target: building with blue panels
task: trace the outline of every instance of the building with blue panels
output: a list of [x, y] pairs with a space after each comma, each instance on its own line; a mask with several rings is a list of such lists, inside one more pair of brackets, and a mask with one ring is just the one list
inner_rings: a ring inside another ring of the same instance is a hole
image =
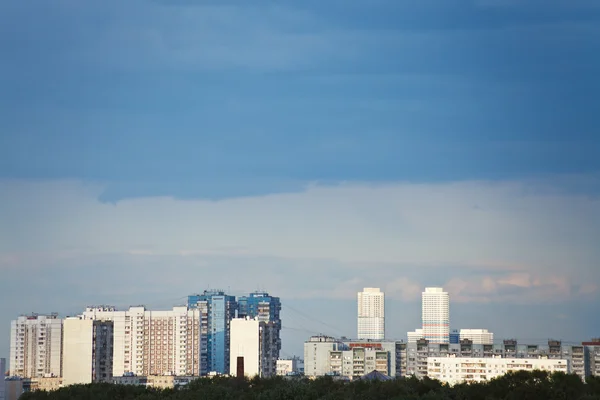
[[218, 290], [206, 290], [201, 294], [197, 294], [188, 296], [188, 307], [200, 309], [200, 374], [204, 376], [211, 372], [223, 374], [228, 374], [230, 370], [230, 320], [235, 317], [237, 306], [235, 297], [227, 295], [222, 291]]

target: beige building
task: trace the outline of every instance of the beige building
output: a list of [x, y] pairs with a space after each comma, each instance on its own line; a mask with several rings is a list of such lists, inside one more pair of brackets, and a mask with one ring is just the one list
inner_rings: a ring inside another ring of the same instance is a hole
[[351, 379], [360, 377], [374, 371], [380, 372], [386, 375], [390, 375], [390, 356], [389, 352], [385, 350], [365, 347], [353, 347], [348, 350], [340, 351], [331, 351], [329, 363], [330, 367], [330, 372], [334, 375], [347, 377]]
[[461, 329], [459, 332], [459, 340], [466, 340], [464, 339], [470, 340], [474, 344], [494, 344], [494, 334], [486, 329]]
[[238, 363], [243, 359], [244, 373], [245, 377], [264, 376], [263, 366], [264, 350], [266, 345], [264, 332], [266, 328], [266, 323], [255, 319], [246, 319], [236, 318], [231, 320], [230, 325], [231, 329], [230, 336], [230, 376], [237, 376]]
[[185, 306], [176, 307], [168, 311], [154, 311], [146, 310], [143, 306], [132, 307], [127, 311], [118, 311], [111, 307], [88, 307], [81, 317], [87, 319], [113, 322], [114, 326], [113, 376], [117, 377], [132, 373], [139, 376], [162, 375], [189, 376], [199, 376], [200, 356], [200, 311], [196, 309], [189, 309]]
[[10, 375], [27, 378], [37, 378], [47, 376], [61, 376], [62, 332], [62, 321], [57, 314], [45, 315], [32, 314], [28, 316], [21, 316], [11, 322], [10, 351]]
[[86, 384], [94, 382], [110, 382], [112, 377], [113, 339], [113, 321], [101, 321], [74, 317], [65, 319], [63, 323], [63, 375], [64, 385], [81, 384]]
[[453, 385], [459, 383], [480, 382], [487, 381], [513, 371], [524, 370], [528, 371], [539, 370], [551, 372], [568, 372], [568, 361], [564, 359], [540, 359], [504, 358], [498, 357], [490, 358], [430, 357], [427, 361], [427, 377]]
[[378, 288], [364, 288], [362, 292], [358, 292], [357, 297], [357, 327], [358, 339], [369, 339], [380, 340], [384, 339], [385, 333], [385, 294]]

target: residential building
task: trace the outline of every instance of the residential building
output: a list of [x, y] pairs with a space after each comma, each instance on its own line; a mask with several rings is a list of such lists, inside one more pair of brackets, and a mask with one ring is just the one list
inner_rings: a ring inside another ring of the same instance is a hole
[[390, 353], [379, 348], [369, 347], [360, 347], [356, 346], [346, 350], [332, 351], [329, 352], [330, 358], [330, 373], [337, 376], [344, 376], [353, 379], [361, 377], [371, 372], [376, 371], [389, 376], [390, 374]]
[[304, 343], [304, 354], [305, 376], [312, 377], [322, 376], [330, 373], [330, 351], [338, 351], [341, 349], [345, 349], [344, 344], [339, 340], [330, 336], [320, 335], [310, 337], [309, 340]]
[[586, 369], [585, 374], [587, 376], [593, 376], [600, 377], [600, 338], [595, 338], [590, 341], [581, 343], [584, 347]]
[[280, 316], [281, 304], [279, 297], [270, 296], [267, 292], [254, 292], [247, 296], [239, 297], [237, 301], [238, 311], [238, 318], [244, 318], [257, 319], [266, 323], [265, 329], [263, 333], [265, 335], [264, 362], [262, 368], [264, 372], [265, 376], [273, 376], [277, 374], [277, 361], [279, 358], [281, 347], [281, 340], [280, 336], [282, 324]]
[[448, 356], [444, 357], [429, 357], [427, 360], [427, 377], [452, 385], [459, 383], [483, 382], [503, 375], [509, 372], [521, 370], [539, 370], [551, 372], [568, 372], [568, 362], [564, 359], [558, 359], [538, 358], [534, 359], [520, 358], [485, 358], [459, 357]]
[[219, 290], [206, 290], [201, 294], [192, 295], [188, 296], [188, 307], [194, 309], [198, 309], [201, 315], [200, 324], [201, 354], [200, 373], [203, 377], [212, 372], [223, 374], [229, 373], [230, 367], [230, 358], [229, 354], [230, 346], [230, 322], [235, 316], [235, 312], [237, 308], [237, 304], [234, 296], [230, 296]]
[[62, 332], [62, 321], [57, 314], [45, 315], [33, 314], [28, 316], [21, 316], [11, 322], [10, 353], [10, 375], [25, 378], [35, 378], [47, 376], [61, 376]]
[[[360, 348], [387, 353], [386, 361], [388, 362], [387, 371], [383, 371], [383, 369], [377, 369], [381, 372], [393, 377], [400, 377], [405, 374], [406, 364], [406, 343], [401, 341], [381, 340], [341, 340], [344, 346], [344, 350], [351, 350], [356, 348]], [[364, 373], [363, 375], [373, 371], [369, 370]], [[369, 355], [365, 355], [365, 357], [369, 357]], [[379, 355], [380, 359], [381, 361], [381, 355]]]
[[195, 376], [182, 376], [164, 375], [140, 376], [129, 374], [124, 376], [111, 378], [113, 384], [125, 385], [144, 386], [149, 388], [166, 389], [174, 388], [184, 386], [199, 377]]
[[63, 385], [86, 384], [94, 382], [110, 382], [112, 378], [113, 364], [114, 322], [88, 319], [84, 319], [80, 317], [73, 317], [64, 319], [63, 326]]
[[357, 320], [358, 324], [358, 339], [369, 339], [380, 340], [384, 339], [385, 333], [385, 300], [384, 293], [378, 288], [364, 288], [362, 292], [358, 292], [358, 316]]
[[277, 360], [277, 376], [301, 375], [305, 374], [304, 373], [304, 360], [298, 357], [293, 357], [288, 359], [281, 359]]
[[200, 375], [201, 348], [200, 331], [200, 309], [189, 309], [185, 306], [174, 307], [167, 311], [155, 311], [147, 310], [142, 306], [131, 307], [126, 311], [118, 311], [112, 306], [100, 306], [98, 307], [88, 307], [81, 317], [85, 319], [104, 321], [113, 321], [113, 366], [112, 375], [117, 378], [127, 374], [133, 374], [141, 376], [156, 375], [194, 376]]
[[237, 376], [239, 371], [243, 370], [244, 376], [251, 378], [257, 376], [261, 377], [270, 376], [265, 373], [265, 354], [266, 342], [265, 338], [266, 322], [248, 318], [236, 318], [231, 320], [231, 329], [230, 368], [230, 376]]
[[6, 359], [4, 358], [0, 358], [0, 400], [5, 400], [5, 386], [6, 366]]
[[424, 337], [424, 333], [423, 329], [416, 329], [415, 331], [409, 332], [407, 334], [408, 339], [408, 343], [416, 343], [419, 339], [423, 339]]
[[486, 329], [461, 329], [459, 333], [459, 341], [466, 339], [471, 340], [473, 344], [494, 344], [494, 336], [492, 332], [490, 332]]
[[447, 292], [444, 292], [443, 288], [435, 287], [427, 287], [422, 294], [422, 326], [424, 338], [431, 343], [449, 343], [449, 296]]
[[583, 378], [586, 370], [582, 367], [583, 353], [583, 346], [574, 346], [562, 345], [560, 341], [549, 340], [547, 345], [518, 344], [514, 339], [505, 340], [501, 343], [491, 344], [476, 344], [465, 338], [458, 344], [448, 344], [430, 343], [424, 338], [415, 343], [408, 344], [406, 375], [421, 378], [428, 376], [428, 358], [470, 358], [487, 359], [492, 358], [538, 359], [561, 360], [566, 362], [567, 372], [576, 374]]

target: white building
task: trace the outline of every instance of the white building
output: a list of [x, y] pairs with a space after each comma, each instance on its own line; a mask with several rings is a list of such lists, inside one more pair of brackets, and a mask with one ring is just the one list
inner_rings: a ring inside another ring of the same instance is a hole
[[448, 293], [443, 291], [443, 288], [435, 287], [428, 287], [422, 294], [422, 326], [424, 338], [431, 343], [449, 343], [449, 297]]
[[95, 382], [111, 382], [113, 366], [112, 362], [113, 356], [113, 321], [101, 321], [74, 317], [65, 319], [63, 323], [63, 385], [84, 384]]
[[5, 400], [5, 381], [6, 365], [6, 361], [4, 358], [0, 358], [0, 400]]
[[244, 375], [251, 378], [255, 376], [263, 377], [263, 358], [266, 338], [264, 332], [267, 323], [254, 319], [233, 318], [230, 323], [230, 376], [237, 376], [237, 370], [241, 361], [243, 363]]
[[532, 371], [533, 370], [539, 370], [551, 372], [561, 372], [568, 373], [568, 361], [564, 359], [545, 359], [539, 358], [535, 359], [513, 358], [480, 358], [442, 357], [438, 358], [430, 357], [427, 360], [427, 377], [452, 385], [465, 382], [483, 382], [503, 375], [508, 372], [522, 370]]
[[113, 307], [88, 307], [81, 317], [85, 319], [104, 321], [113, 321], [114, 327], [113, 376], [118, 377], [130, 373], [141, 376], [156, 375], [199, 376], [200, 362], [200, 311], [196, 309], [189, 309], [185, 306], [174, 308], [168, 311], [154, 311], [146, 310], [143, 306], [132, 307], [127, 311], [118, 311]]
[[277, 376], [284, 376], [298, 374], [304, 374], [304, 361], [298, 357], [294, 357], [289, 359], [281, 359], [277, 360]]
[[494, 334], [486, 329], [460, 329], [459, 336], [460, 340], [466, 339], [471, 340], [473, 344], [494, 344]]
[[424, 338], [424, 336], [423, 329], [416, 329], [415, 331], [407, 333], [408, 339], [408, 343], [415, 343], [420, 339]]
[[61, 376], [62, 332], [62, 320], [58, 318], [57, 314], [45, 315], [33, 314], [29, 316], [21, 316], [11, 322], [10, 351], [10, 375], [27, 378], [38, 378], [46, 376]]
[[339, 351], [330, 351], [330, 372], [335, 375], [347, 377], [351, 379], [357, 378], [376, 370], [386, 375], [392, 375], [390, 369], [390, 352], [378, 348], [358, 347], [352, 347], [347, 350]]
[[341, 350], [345, 347], [342, 342], [332, 337], [320, 335], [322, 336], [312, 336], [309, 340], [304, 343], [304, 367], [305, 376], [312, 377], [322, 376], [330, 373], [330, 351], [337, 351]]
[[384, 339], [385, 333], [385, 302], [384, 293], [378, 288], [364, 288], [363, 292], [358, 292], [358, 339], [370, 339], [379, 340]]

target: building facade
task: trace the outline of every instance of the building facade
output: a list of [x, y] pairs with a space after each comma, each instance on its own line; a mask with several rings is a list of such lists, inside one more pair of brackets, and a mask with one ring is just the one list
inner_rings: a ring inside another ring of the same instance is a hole
[[236, 318], [231, 321], [230, 371], [229, 372], [231, 376], [238, 376], [238, 368], [243, 367], [244, 376], [251, 378], [257, 376], [262, 377], [269, 376], [265, 370], [266, 364], [266, 357], [265, 350], [267, 346], [265, 332], [267, 323], [258, 319], [240, 318]]
[[229, 373], [230, 369], [230, 357], [229, 353], [230, 347], [230, 321], [234, 318], [237, 307], [237, 303], [234, 296], [226, 295], [223, 291], [215, 290], [205, 290], [202, 294], [192, 295], [188, 296], [188, 308], [199, 310], [201, 316], [200, 323], [201, 353], [200, 374], [204, 376], [212, 372], [223, 374]]
[[600, 338], [595, 338], [588, 342], [583, 342], [586, 369], [585, 374], [587, 376], [593, 376], [600, 377]]
[[358, 339], [364, 339], [383, 340], [385, 335], [385, 297], [383, 292], [378, 288], [364, 288], [362, 292], [358, 292], [357, 317]]
[[478, 358], [445, 356], [447, 357], [429, 357], [427, 360], [427, 377], [452, 385], [460, 383], [484, 382], [503, 375], [509, 372], [524, 370], [528, 371], [537, 370], [547, 371], [551, 373], [556, 372], [568, 373], [568, 360], [560, 359], [536, 358], [535, 359], [519, 358]]
[[289, 359], [281, 359], [277, 360], [277, 367], [276, 374], [279, 376], [300, 375], [304, 374], [304, 360], [298, 357], [294, 357]]
[[461, 329], [459, 333], [459, 341], [466, 339], [471, 340], [473, 344], [494, 344], [494, 334], [486, 329]]
[[449, 343], [449, 326], [450, 322], [449, 315], [449, 296], [447, 292], [444, 292], [443, 288], [435, 287], [428, 287], [422, 294], [422, 323], [423, 337], [431, 343]]
[[57, 314], [45, 315], [33, 314], [29, 316], [21, 316], [11, 322], [10, 351], [10, 375], [25, 378], [35, 378], [47, 376], [61, 376], [62, 334], [62, 320], [58, 318]]
[[305, 376], [314, 377], [330, 374], [330, 352], [345, 349], [344, 344], [339, 340], [330, 336], [321, 335], [309, 337], [309, 340], [304, 343], [304, 370]]
[[132, 373], [139, 376], [158, 375], [194, 376], [200, 375], [201, 342], [200, 337], [200, 309], [189, 309], [185, 306], [177, 307], [167, 311], [154, 311], [146, 310], [144, 306], [132, 307], [126, 311], [118, 311], [113, 307], [99, 306], [101, 307], [88, 307], [81, 318], [88, 319], [113, 322], [113, 366], [112, 373], [115, 378]]
[[583, 346], [562, 345], [561, 341], [549, 340], [547, 345], [518, 344], [515, 339], [505, 340], [501, 343], [491, 344], [474, 344], [468, 339], [462, 340], [459, 345], [449, 344], [430, 343], [423, 338], [416, 343], [408, 344], [406, 359], [407, 357], [406, 375], [421, 378], [428, 376], [428, 358], [476, 358], [480, 359], [503, 358], [510, 358], [533, 360], [538, 359], [561, 360], [566, 362], [567, 372], [576, 374], [584, 379], [585, 375]]
[[86, 384], [94, 382], [110, 382], [113, 374], [113, 346], [114, 342], [113, 321], [102, 321], [73, 317], [64, 319], [63, 326], [63, 385]]
[[352, 379], [359, 378], [373, 371], [377, 371], [388, 376], [390, 375], [390, 353], [379, 348], [367, 347], [360, 347], [352, 347], [346, 350], [336, 351], [330, 351], [330, 373], [337, 376], [343, 376]]
[[258, 319], [266, 324], [264, 331], [265, 338], [264, 359], [263, 371], [265, 376], [273, 376], [277, 374], [277, 361], [279, 358], [281, 347], [281, 339], [280, 337], [282, 324], [280, 316], [281, 308], [281, 303], [279, 297], [270, 296], [267, 292], [254, 292], [247, 296], [239, 297], [237, 301], [238, 309], [238, 318], [243, 318]]

